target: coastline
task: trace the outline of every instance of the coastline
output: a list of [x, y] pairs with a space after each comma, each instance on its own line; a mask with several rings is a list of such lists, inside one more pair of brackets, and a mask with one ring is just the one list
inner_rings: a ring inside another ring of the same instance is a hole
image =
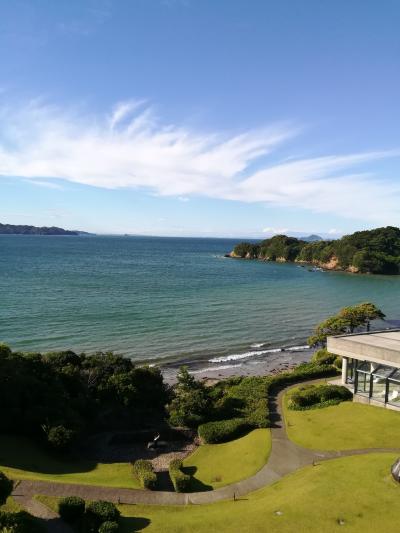
[[256, 350], [222, 358], [216, 358], [205, 361], [194, 363], [188, 361], [184, 361], [163, 365], [158, 365], [163, 375], [165, 382], [171, 385], [176, 384], [176, 376], [180, 367], [184, 365], [188, 367], [189, 372], [198, 380], [210, 382], [214, 382], [236, 376], [244, 376], [273, 375], [280, 372], [291, 369], [300, 364], [310, 361], [314, 350], [305, 345], [282, 348], [273, 348], [262, 350]]

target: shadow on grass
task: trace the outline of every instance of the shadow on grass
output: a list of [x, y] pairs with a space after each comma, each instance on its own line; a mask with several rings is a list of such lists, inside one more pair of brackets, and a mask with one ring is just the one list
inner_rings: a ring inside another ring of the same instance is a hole
[[25, 437], [21, 436], [2, 435], [0, 441], [0, 466], [45, 474], [51, 474], [55, 475], [59, 474], [91, 472], [96, 467], [97, 462], [86, 459], [77, 458], [68, 455], [64, 457], [52, 453], [42, 448], [33, 441]]
[[213, 490], [213, 487], [209, 485], [205, 484], [200, 480], [195, 477], [195, 475], [197, 471], [197, 467], [191, 466], [187, 467], [183, 467], [182, 470], [185, 474], [191, 475], [190, 490], [189, 492], [200, 492], [209, 491]]
[[151, 522], [150, 519], [143, 517], [126, 517], [122, 516], [120, 519], [120, 529], [121, 533], [133, 533], [142, 531], [149, 526]]

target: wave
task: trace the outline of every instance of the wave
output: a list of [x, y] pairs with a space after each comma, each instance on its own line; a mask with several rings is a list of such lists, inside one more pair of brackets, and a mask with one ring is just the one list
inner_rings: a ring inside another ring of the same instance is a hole
[[284, 351], [290, 351], [288, 352], [297, 351], [304, 351], [310, 349], [310, 346], [308, 345], [301, 345], [299, 346], [293, 346], [284, 348]]
[[228, 361], [244, 359], [251, 357], [262, 355], [268, 353], [275, 353], [283, 351], [280, 347], [275, 349], [261, 350], [248, 352], [240, 354], [233, 354], [226, 356], [218, 357], [210, 359], [209, 358], [209, 362], [216, 363], [224, 362]]
[[259, 348], [263, 346], [264, 346], [265, 343], [254, 343], [249, 346], [252, 348]]
[[301, 345], [299, 346], [292, 346], [279, 348], [275, 348], [263, 350], [256, 350], [239, 354], [231, 354], [226, 356], [216, 357], [208, 360], [209, 362], [214, 363], [219, 363], [238, 360], [245, 359], [271, 353], [288, 352], [307, 351], [310, 347], [307, 345]]
[[188, 373], [193, 374], [199, 374], [201, 373], [213, 371], [213, 372], [218, 371], [226, 370], [228, 369], [240, 367], [243, 365], [241, 364], [235, 364], [231, 365], [223, 365], [215, 367], [209, 367], [197, 370], [191, 371]]

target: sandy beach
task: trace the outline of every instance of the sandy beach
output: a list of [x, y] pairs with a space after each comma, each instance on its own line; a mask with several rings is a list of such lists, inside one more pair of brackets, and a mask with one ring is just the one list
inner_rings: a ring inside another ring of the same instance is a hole
[[[203, 368], [189, 368], [189, 372], [197, 378], [195, 379], [213, 382], [235, 376], [273, 375], [290, 369], [302, 363], [310, 361], [313, 351], [310, 349], [301, 351], [282, 351], [244, 360], [238, 360], [229, 364], [211, 364], [208, 362], [204, 362]], [[179, 365], [172, 367], [161, 367], [165, 381], [172, 386], [176, 381], [176, 376], [179, 369]]]

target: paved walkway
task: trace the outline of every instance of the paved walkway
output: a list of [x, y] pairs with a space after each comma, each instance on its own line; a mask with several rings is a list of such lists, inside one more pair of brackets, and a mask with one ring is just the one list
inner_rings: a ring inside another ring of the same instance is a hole
[[74, 495], [90, 500], [102, 499], [117, 503], [136, 504], [174, 505], [214, 503], [218, 501], [243, 497], [249, 493], [271, 484], [288, 474], [308, 465], [315, 464], [322, 461], [345, 456], [378, 452], [400, 452], [400, 448], [386, 448], [333, 451], [316, 451], [303, 448], [289, 440], [283, 418], [282, 401], [283, 395], [288, 389], [298, 385], [293, 385], [281, 391], [276, 395], [272, 395], [269, 400], [270, 415], [272, 424], [271, 430], [272, 444], [271, 454], [267, 463], [261, 470], [251, 477], [233, 484], [211, 491], [187, 493], [125, 489], [84, 485], [77, 485], [39, 481], [22, 480], [14, 492], [14, 497], [18, 495], [29, 500], [36, 494], [60, 497]]

